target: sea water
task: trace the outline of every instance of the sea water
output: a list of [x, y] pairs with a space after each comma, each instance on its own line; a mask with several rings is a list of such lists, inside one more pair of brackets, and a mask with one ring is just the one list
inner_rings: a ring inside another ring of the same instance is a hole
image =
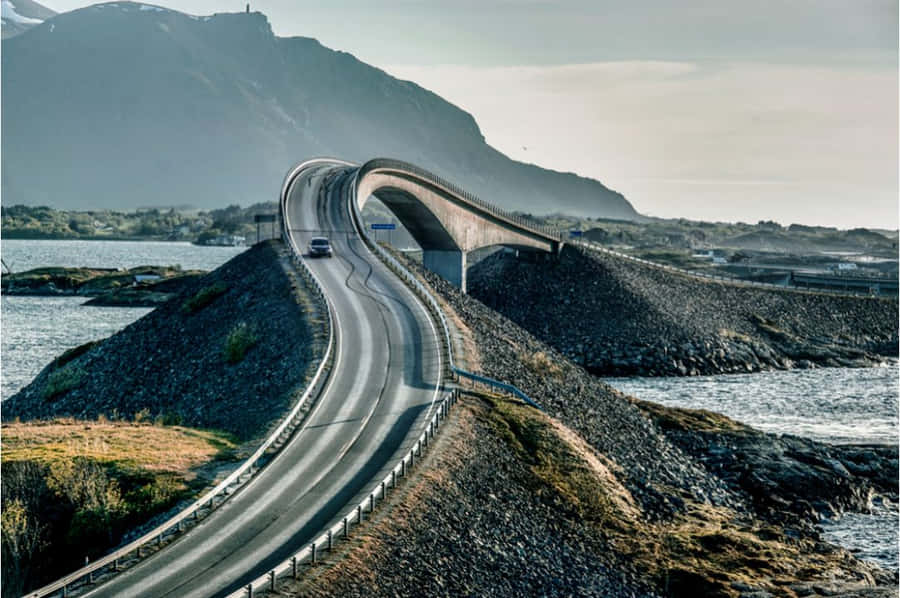
[[[69, 297], [9, 296], [3, 295], [0, 306], [0, 399], [6, 399], [28, 384], [50, 361], [66, 350], [90, 341], [110, 336], [149, 312], [150, 308], [136, 308], [85, 306], [86, 297]], [[179, 265], [184, 269], [213, 270], [246, 249], [246, 247], [209, 247], [177, 242], [15, 240], [3, 240], [0, 249], [4, 262], [15, 272], [46, 266], [77, 267], [127, 268], [143, 265]]]
[[[896, 359], [876, 368], [828, 368], [694, 377], [612, 378], [605, 381], [624, 393], [672, 407], [699, 408], [717, 412], [766, 432], [801, 436], [828, 443], [879, 444], [896, 445], [898, 441], [898, 367]], [[823, 522], [825, 538], [849, 549], [860, 558], [872, 561], [891, 570], [898, 570], [898, 504], [876, 505], [872, 514], [847, 514], [839, 519]]]

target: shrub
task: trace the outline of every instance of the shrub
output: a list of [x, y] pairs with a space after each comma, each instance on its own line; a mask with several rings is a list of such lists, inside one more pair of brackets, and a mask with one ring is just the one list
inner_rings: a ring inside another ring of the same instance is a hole
[[47, 381], [43, 390], [43, 396], [44, 400], [49, 401], [79, 386], [85, 373], [81, 369], [68, 367], [56, 370], [49, 374]]
[[185, 301], [182, 306], [183, 313], [194, 313], [202, 309], [211, 303], [215, 299], [223, 294], [228, 290], [228, 286], [224, 283], [220, 281], [202, 288], [194, 295]]
[[65, 351], [54, 360], [53, 364], [56, 369], [60, 368], [84, 354], [97, 345], [102, 341], [94, 340], [83, 344], [74, 348]]
[[244, 358], [247, 351], [259, 340], [253, 328], [247, 324], [242, 322], [236, 325], [231, 331], [226, 339], [224, 350], [225, 359], [232, 364], [240, 362]]

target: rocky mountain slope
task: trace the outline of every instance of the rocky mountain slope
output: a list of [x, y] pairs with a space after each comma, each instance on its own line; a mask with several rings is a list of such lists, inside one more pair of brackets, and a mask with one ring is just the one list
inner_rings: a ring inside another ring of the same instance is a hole
[[610, 255], [567, 246], [558, 260], [530, 261], [499, 252], [469, 268], [468, 287], [469, 293], [598, 375], [688, 375], [826, 366], [869, 365], [898, 354], [897, 298], [855, 297], [743, 287], [698, 279], [631, 262]]
[[541, 213], [560, 211], [628, 219], [639, 217], [625, 198], [596, 181], [512, 161], [485, 143], [474, 117], [416, 84], [396, 79], [346, 53], [325, 48], [312, 38], [276, 38], [265, 16], [259, 13], [219, 14], [200, 18], [143, 4], [121, 2], [96, 5], [60, 15], [2, 44], [2, 190], [4, 202], [81, 209], [93, 208], [188, 205], [206, 207], [273, 199], [289, 166], [305, 158], [328, 154], [360, 162], [381, 155], [410, 161], [456, 181], [483, 198], [508, 208]]

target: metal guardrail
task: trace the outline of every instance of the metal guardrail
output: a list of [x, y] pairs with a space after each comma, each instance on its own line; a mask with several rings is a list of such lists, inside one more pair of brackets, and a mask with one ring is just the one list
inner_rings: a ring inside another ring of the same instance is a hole
[[581, 239], [571, 239], [567, 242], [573, 245], [580, 246], [596, 252], [605, 253], [622, 259], [663, 270], [705, 280], [714, 280], [737, 286], [763, 288], [784, 291], [811, 293], [821, 293], [833, 295], [853, 297], [868, 296], [868, 293], [830, 289], [808, 288], [794, 287], [762, 282], [744, 280], [733, 277], [702, 273], [639, 258]]
[[[459, 389], [453, 389], [445, 394], [438, 403], [434, 414], [410, 450], [405, 453], [384, 478], [377, 480], [363, 500], [349, 509], [330, 527], [296, 553], [240, 589], [230, 594], [228, 598], [253, 597], [255, 590], [275, 591], [278, 580], [288, 577], [295, 579], [299, 576], [299, 566], [305, 563], [315, 564], [323, 550], [332, 551], [335, 540], [348, 538], [351, 526], [362, 524], [365, 514], [373, 512], [377, 501], [383, 501], [387, 496], [387, 491], [396, 488], [398, 478], [405, 477], [427, 447], [448, 415], [451, 407], [459, 400]], [[515, 395], [532, 405], [538, 406], [517, 388], [498, 381], [468, 373], [453, 366], [452, 345], [448, 323], [436, 299], [416, 277], [382, 247], [373, 241], [366, 233], [355, 197], [358, 186], [359, 170], [356, 170], [348, 187], [348, 210], [360, 237], [389, 268], [426, 303], [426, 307], [441, 324], [450, 372], [471, 377], [477, 377], [479, 381]]]
[[287, 220], [283, 218], [283, 233], [292, 252], [292, 257], [300, 273], [326, 307], [327, 331], [327, 344], [325, 353], [304, 392], [281, 423], [243, 464], [212, 489], [170, 519], [133, 541], [98, 560], [50, 584], [26, 594], [25, 598], [41, 598], [59, 593], [65, 597], [73, 586], [81, 587], [85, 583], [93, 583], [95, 574], [111, 567], [113, 572], [120, 571], [120, 562], [132, 555], [139, 559], [143, 556], [142, 549], [150, 544], [160, 545], [167, 536], [171, 537], [183, 531], [188, 521], [199, 520], [201, 509], [208, 509], [204, 515], [208, 515], [225, 501], [227, 497], [252, 478], [261, 468], [263, 459], [281, 449], [303, 419], [302, 410], [308, 400], [324, 381], [334, 352], [334, 333], [332, 308], [320, 284], [311, 271], [298, 257], [298, 252], [287, 232]]
[[375, 170], [394, 170], [403, 175], [413, 175], [422, 179], [435, 186], [441, 187], [473, 207], [499, 220], [504, 221], [532, 233], [552, 240], [561, 244], [566, 242], [560, 230], [555, 228], [543, 226], [481, 199], [469, 192], [439, 176], [415, 165], [394, 159], [386, 158], [377, 158], [367, 162], [360, 167], [359, 178]]
[[[228, 598], [252, 597], [255, 590], [275, 590], [277, 581], [289, 576], [295, 580], [299, 574], [298, 567], [305, 563], [315, 563], [323, 550], [332, 551], [335, 540], [349, 537], [351, 526], [361, 524], [366, 513], [372, 513], [377, 501], [383, 501], [387, 496], [387, 490], [396, 488], [398, 478], [405, 477], [432, 440], [446, 418], [452, 405], [458, 400], [459, 394], [458, 388], [443, 394], [434, 413], [410, 450], [406, 452], [385, 477], [377, 480], [363, 500], [349, 509], [330, 527], [296, 553], [240, 589], [230, 594]], [[355, 173], [348, 198], [348, 209], [358, 233], [367, 246], [375, 248], [379, 256], [390, 258], [400, 271], [406, 270], [397, 261], [367, 236], [354, 197], [357, 179]], [[452, 346], [450, 342], [449, 330], [444, 316], [433, 297], [429, 297], [433, 303], [432, 309], [442, 326], [449, 359], [452, 361]], [[408, 276], [400, 276], [402, 280], [414, 290], [423, 292], [428, 295], [423, 285], [408, 272]]]

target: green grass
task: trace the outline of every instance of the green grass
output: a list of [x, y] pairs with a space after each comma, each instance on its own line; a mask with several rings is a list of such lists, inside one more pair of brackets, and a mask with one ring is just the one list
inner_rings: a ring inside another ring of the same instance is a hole
[[184, 302], [182, 306], [182, 312], [190, 314], [195, 313], [203, 309], [228, 290], [228, 286], [224, 283], [219, 281], [211, 285], [204, 287], [191, 297]]
[[68, 366], [56, 370], [50, 373], [43, 390], [43, 397], [45, 401], [51, 401], [63, 394], [79, 386], [84, 376], [84, 371], [79, 368]]
[[252, 327], [243, 322], [238, 324], [231, 330], [226, 339], [223, 350], [224, 356], [227, 362], [233, 364], [238, 363], [243, 360], [248, 350], [254, 346], [258, 341], [258, 337]]

